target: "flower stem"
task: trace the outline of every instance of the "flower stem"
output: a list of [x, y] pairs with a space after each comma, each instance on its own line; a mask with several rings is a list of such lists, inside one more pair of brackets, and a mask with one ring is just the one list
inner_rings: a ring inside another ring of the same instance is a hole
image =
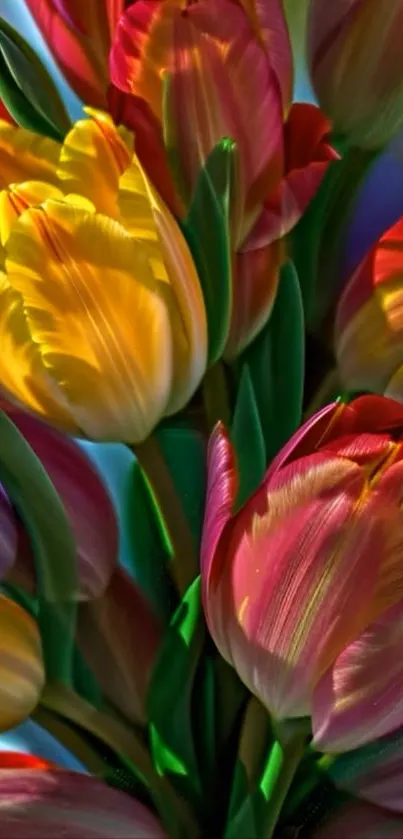
[[152, 433], [143, 443], [133, 446], [133, 451], [143, 471], [156, 502], [161, 518], [160, 522], [164, 535], [167, 540], [172, 557], [171, 572], [178, 589], [181, 594], [185, 592], [191, 583], [199, 573], [199, 566], [195, 542], [179, 496], [157, 439]]
[[264, 839], [272, 839], [278, 820], [283, 805], [295, 773], [302, 757], [306, 740], [306, 729], [304, 724], [290, 722], [282, 725], [277, 731], [277, 739], [272, 746], [269, 758], [261, 785], [261, 788], [268, 805], [268, 813], [263, 832]]
[[231, 411], [228, 390], [228, 385], [223, 364], [219, 361], [207, 370], [202, 384], [203, 398], [209, 433], [213, 430], [218, 421], [222, 421], [227, 427], [230, 425], [231, 417]]

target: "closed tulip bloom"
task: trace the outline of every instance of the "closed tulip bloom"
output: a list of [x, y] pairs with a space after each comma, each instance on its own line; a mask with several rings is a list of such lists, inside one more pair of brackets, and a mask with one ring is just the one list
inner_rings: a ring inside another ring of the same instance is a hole
[[[174, 218], [153, 188], [132, 149], [134, 141], [127, 131], [117, 129], [105, 113], [90, 111], [91, 118], [77, 122], [60, 148], [56, 169], [53, 164], [54, 145], [47, 149], [50, 176], [39, 191], [38, 183], [6, 187], [0, 201], [12, 208], [3, 215], [0, 226], [5, 255], [0, 280], [0, 384], [8, 395], [34, 413], [70, 433], [98, 440], [112, 440], [134, 443], [144, 440], [161, 418], [183, 408], [203, 377], [206, 361], [207, 335], [205, 310], [199, 280], [188, 248]], [[30, 136], [30, 147], [25, 133], [25, 176], [35, 168], [38, 150], [34, 134]], [[19, 129], [7, 129], [6, 141], [14, 174], [19, 161], [14, 149], [20, 142]]]
[[386, 144], [403, 126], [403, 59], [401, 47], [401, 33], [403, 29], [403, 0], [331, 0], [311, 0], [308, 25], [308, 46], [310, 70], [314, 88], [321, 106], [331, 119], [337, 129], [347, 135], [351, 143], [361, 148], [376, 149]]
[[26, 0], [26, 5], [33, 16], [48, 46], [71, 88], [86, 104], [105, 108], [108, 83], [108, 56], [116, 25], [125, 5], [125, 0], [88, 0], [83, 3], [79, 0]]
[[[291, 230], [314, 195], [330, 161], [335, 155], [328, 142], [329, 125], [316, 106], [298, 104], [291, 107], [292, 79], [292, 59], [288, 33], [281, 2], [277, 0], [262, 3], [255, 0], [201, 0], [187, 4], [181, 0], [140, 0], [129, 7], [119, 22], [110, 58], [112, 84], [109, 103], [115, 117], [134, 129], [138, 153], [157, 188], [177, 215], [186, 214], [198, 176], [212, 150], [223, 137], [229, 137], [237, 146], [238, 164], [231, 196], [231, 245], [233, 252], [233, 276], [232, 313], [225, 355], [231, 359], [240, 353], [266, 323], [274, 303], [283, 251], [280, 240]], [[168, 159], [174, 161], [175, 185], [170, 174]]]
[[403, 494], [403, 410], [399, 403], [376, 396], [359, 398], [349, 405], [331, 403], [297, 432], [273, 462], [258, 490], [238, 513], [233, 512], [237, 489], [237, 472], [231, 444], [222, 426], [217, 427], [210, 442], [208, 492], [202, 546], [202, 569], [204, 609], [211, 634], [224, 658], [234, 666], [241, 678], [277, 720], [312, 716], [314, 744], [318, 749], [336, 753], [354, 748], [398, 728], [403, 722], [403, 703], [401, 698], [403, 623]]
[[45, 680], [45, 676], [40, 635], [36, 621], [23, 609], [7, 597], [1, 594], [0, 599], [0, 731], [4, 731], [13, 727], [24, 721], [34, 710], [39, 701]]
[[338, 304], [335, 323], [335, 348], [341, 380], [345, 387], [352, 390], [370, 390], [396, 398], [403, 401], [403, 219], [403, 217], [383, 235], [355, 272], [346, 287]]

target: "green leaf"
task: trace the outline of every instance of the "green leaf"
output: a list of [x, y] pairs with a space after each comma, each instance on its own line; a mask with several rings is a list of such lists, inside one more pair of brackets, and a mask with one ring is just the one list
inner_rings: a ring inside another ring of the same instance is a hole
[[176, 604], [174, 589], [168, 570], [169, 554], [162, 537], [158, 522], [158, 518], [153, 498], [138, 462], [134, 461], [131, 477], [125, 496], [124, 503], [130, 514], [126, 517], [130, 524], [130, 529], [127, 534], [130, 553], [130, 566], [127, 562], [128, 569], [147, 597], [164, 624], [169, 623], [172, 611]]
[[233, 189], [235, 168], [237, 163], [237, 147], [231, 140], [223, 139], [211, 152], [197, 180], [188, 215], [182, 225], [182, 229], [194, 258], [203, 292], [206, 309], [208, 326], [208, 365], [214, 364], [222, 355], [229, 334], [232, 302], [232, 277], [229, 221], [231, 209], [231, 194]]
[[266, 449], [267, 463], [273, 458], [298, 427], [301, 422], [304, 379], [304, 322], [302, 302], [298, 279], [294, 266], [289, 262], [282, 267], [277, 297], [271, 317], [264, 330], [242, 356], [241, 361], [248, 365], [258, 408]]
[[0, 480], [17, 510], [30, 537], [36, 565], [39, 603], [38, 621], [41, 632], [44, 656], [48, 680], [62, 681], [69, 685], [72, 677], [72, 670], [76, 608], [75, 602], [78, 586], [75, 542], [67, 516], [58, 494], [37, 457], [17, 428], [4, 412], [0, 410]]
[[236, 451], [239, 474], [239, 489], [237, 501], [237, 506], [242, 506], [245, 502], [258, 487], [263, 477], [266, 466], [266, 456], [265, 443], [252, 381], [248, 365], [245, 363], [242, 368], [231, 431], [232, 440]]
[[197, 578], [190, 586], [174, 616], [168, 630], [152, 676], [147, 703], [152, 755], [158, 774], [168, 776], [180, 795], [197, 806], [201, 804], [201, 788], [194, 743], [191, 706], [194, 679], [205, 636], [203, 617], [200, 596], [200, 578]]
[[0, 95], [13, 118], [24, 127], [58, 140], [63, 139], [71, 124], [58, 91], [51, 77], [32, 48], [5, 20], [0, 19]]
[[204, 514], [206, 486], [206, 445], [202, 435], [190, 427], [176, 425], [161, 427], [155, 432], [162, 450], [163, 455], [182, 503], [185, 514], [194, 538], [195, 547], [198, 551], [200, 546]]

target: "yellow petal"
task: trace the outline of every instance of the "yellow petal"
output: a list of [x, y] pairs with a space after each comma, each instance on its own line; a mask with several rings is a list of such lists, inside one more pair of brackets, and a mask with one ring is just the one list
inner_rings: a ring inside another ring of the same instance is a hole
[[77, 433], [77, 429], [64, 404], [63, 395], [44, 367], [39, 350], [32, 340], [23, 307], [21, 295], [11, 287], [4, 272], [0, 272], [0, 386], [15, 400], [32, 412], [58, 425], [71, 434]]
[[4, 189], [0, 192], [0, 242], [4, 248], [9, 236], [12, 228], [18, 218], [25, 209], [40, 204], [49, 198], [57, 199], [63, 197], [61, 191], [56, 187], [46, 183], [38, 181], [30, 181], [20, 184], [11, 184], [8, 188]]
[[34, 709], [38, 702], [44, 683], [44, 669], [42, 657], [40, 636], [36, 623], [25, 611], [7, 597], [0, 595], [0, 730], [4, 731], [17, 725], [25, 719]]
[[126, 129], [118, 130], [109, 115], [103, 112], [87, 108], [87, 112], [92, 118], [78, 121], [66, 137], [61, 150], [58, 174], [62, 186], [65, 192], [76, 193], [84, 196], [92, 202], [98, 211], [115, 218], [117, 214], [117, 207], [116, 203], [119, 179], [121, 175], [130, 164], [133, 144], [133, 138]]
[[83, 434], [96, 440], [119, 440], [133, 443], [145, 438], [164, 413], [171, 388], [172, 362], [172, 340], [168, 312], [161, 289], [162, 284], [154, 272], [146, 250], [119, 224], [106, 217], [63, 202], [46, 201], [42, 207], [28, 210], [20, 217], [8, 242], [6, 266], [10, 283], [21, 293], [31, 335], [39, 347], [44, 364], [68, 400], [71, 412]]
[[147, 242], [160, 275], [170, 287], [166, 287], [166, 299], [170, 315], [173, 338], [174, 367], [173, 386], [166, 414], [175, 413], [185, 405], [199, 384], [206, 368], [207, 350], [207, 323], [203, 297], [197, 273], [189, 249], [176, 221], [163, 201], [146, 176], [138, 160], [136, 156], [120, 180], [119, 202], [121, 217], [127, 229], [141, 242]]
[[0, 188], [6, 187], [10, 184], [34, 179], [51, 183], [57, 184], [56, 170], [60, 152], [60, 145], [56, 142], [22, 128], [17, 127], [0, 120]]

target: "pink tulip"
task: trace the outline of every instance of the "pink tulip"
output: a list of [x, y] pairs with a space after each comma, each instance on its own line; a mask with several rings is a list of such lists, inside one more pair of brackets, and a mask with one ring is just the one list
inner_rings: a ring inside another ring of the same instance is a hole
[[[2, 400], [1, 404], [38, 457], [60, 497], [66, 511], [77, 547], [79, 586], [76, 599], [85, 600], [100, 596], [107, 587], [117, 561], [118, 543], [117, 521], [113, 505], [99, 475], [89, 459], [76, 442], [51, 427]], [[11, 573], [11, 580], [18, 581], [31, 590], [35, 590], [34, 567], [30, 554], [29, 541], [25, 535], [20, 533], [19, 542], [18, 561]]]
[[349, 404], [328, 405], [297, 432], [271, 465], [259, 489], [238, 513], [233, 513], [237, 490], [237, 472], [233, 449], [224, 428], [218, 425], [210, 441], [208, 490], [202, 548], [203, 601], [210, 632], [224, 658], [233, 665], [244, 682], [278, 720], [311, 716], [315, 747], [331, 752], [346, 751], [388, 733], [403, 724], [403, 704], [400, 700], [403, 660], [399, 652], [403, 643], [403, 409], [396, 401], [369, 395]]

